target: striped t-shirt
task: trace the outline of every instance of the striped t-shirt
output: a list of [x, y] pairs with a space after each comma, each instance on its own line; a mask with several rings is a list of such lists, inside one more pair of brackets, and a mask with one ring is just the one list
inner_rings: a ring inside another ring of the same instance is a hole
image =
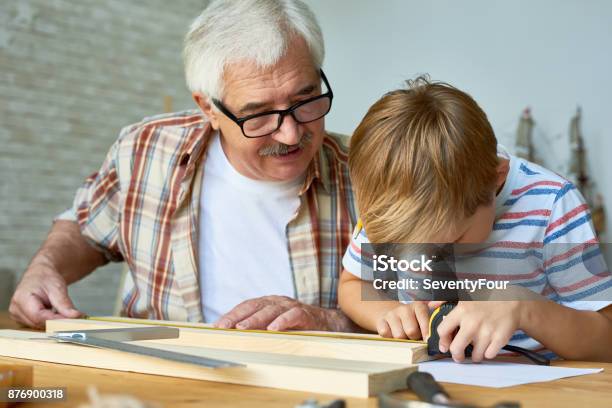
[[[461, 273], [461, 265], [456, 265], [458, 278], [476, 279], [480, 278], [507, 279], [510, 284], [523, 286], [541, 295], [566, 306], [581, 310], [599, 310], [612, 304], [612, 277], [604, 261], [591, 221], [591, 214], [583, 198], [572, 183], [543, 167], [509, 154], [500, 145], [499, 154], [510, 161], [510, 169], [503, 187], [496, 197], [496, 217], [492, 231], [487, 240], [486, 249], [478, 256], [492, 263], [490, 268], [480, 266], [476, 273]], [[356, 276], [367, 280], [371, 278], [371, 263], [368, 256], [362, 256], [361, 245], [369, 243], [365, 229], [355, 233], [343, 259], [343, 265], [346, 270]], [[512, 338], [510, 344], [535, 350], [543, 350], [542, 345], [519, 330]]]

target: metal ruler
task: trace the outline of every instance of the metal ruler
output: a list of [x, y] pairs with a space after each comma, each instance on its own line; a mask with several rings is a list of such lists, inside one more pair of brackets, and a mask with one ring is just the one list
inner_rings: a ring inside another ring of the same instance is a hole
[[151, 327], [116, 329], [82, 330], [76, 331], [59, 331], [48, 337], [58, 341], [124, 352], [183, 363], [192, 364], [209, 368], [235, 367], [244, 366], [244, 364], [204, 357], [147, 347], [128, 343], [131, 341], [179, 338], [179, 328], [158, 326]]

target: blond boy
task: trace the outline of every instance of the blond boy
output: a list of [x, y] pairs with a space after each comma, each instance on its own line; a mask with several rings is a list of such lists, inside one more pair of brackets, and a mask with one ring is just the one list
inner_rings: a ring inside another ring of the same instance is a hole
[[486, 243], [507, 247], [536, 247], [540, 254], [538, 267], [511, 282], [518, 297], [536, 300], [480, 301], [461, 301], [439, 326], [440, 350], [450, 352], [456, 361], [463, 361], [466, 346], [473, 344], [472, 361], [494, 358], [503, 346], [509, 343], [571, 359], [612, 361], [612, 278], [603, 261], [591, 223], [589, 210], [573, 184], [552, 172], [510, 154], [498, 144], [485, 114], [469, 95], [449, 85], [420, 78], [410, 82], [408, 88], [388, 93], [371, 107], [352, 137], [349, 164], [362, 226], [357, 228], [343, 260], [344, 269], [339, 284], [339, 304], [343, 311], [360, 326], [386, 337], [418, 339], [427, 337], [430, 309], [441, 302], [370, 301], [362, 298], [362, 288], [372, 284], [360, 278], [364, 262], [361, 252], [362, 243]]

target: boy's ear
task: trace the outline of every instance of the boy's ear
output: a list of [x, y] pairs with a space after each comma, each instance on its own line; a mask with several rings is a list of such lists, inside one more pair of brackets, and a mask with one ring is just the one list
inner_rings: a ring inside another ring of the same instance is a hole
[[498, 191], [499, 191], [504, 184], [508, 175], [510, 167], [510, 161], [506, 159], [500, 158], [499, 163], [497, 167], [497, 172], [496, 187]]
[[205, 116], [207, 117], [213, 129], [218, 130], [219, 128], [219, 112], [214, 109], [211, 101], [209, 97], [199, 92], [192, 93], [192, 97]]

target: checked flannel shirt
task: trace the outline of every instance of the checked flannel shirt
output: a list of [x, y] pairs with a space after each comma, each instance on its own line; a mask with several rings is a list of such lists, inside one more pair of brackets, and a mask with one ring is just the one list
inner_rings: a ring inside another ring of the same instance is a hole
[[[207, 147], [213, 131], [200, 111], [193, 110], [151, 117], [123, 129], [98, 172], [89, 176], [77, 191], [72, 208], [56, 218], [78, 222], [82, 234], [111, 261], [126, 261], [130, 271], [122, 289], [122, 315], [162, 320], [203, 321], [199, 284], [198, 253], [199, 207], [204, 164]], [[347, 137], [327, 133], [320, 150], [309, 167], [300, 194], [300, 205], [296, 216], [287, 227], [287, 238], [297, 300], [307, 304], [330, 308], [337, 308], [337, 287], [342, 258], [357, 218], [347, 164]]]

